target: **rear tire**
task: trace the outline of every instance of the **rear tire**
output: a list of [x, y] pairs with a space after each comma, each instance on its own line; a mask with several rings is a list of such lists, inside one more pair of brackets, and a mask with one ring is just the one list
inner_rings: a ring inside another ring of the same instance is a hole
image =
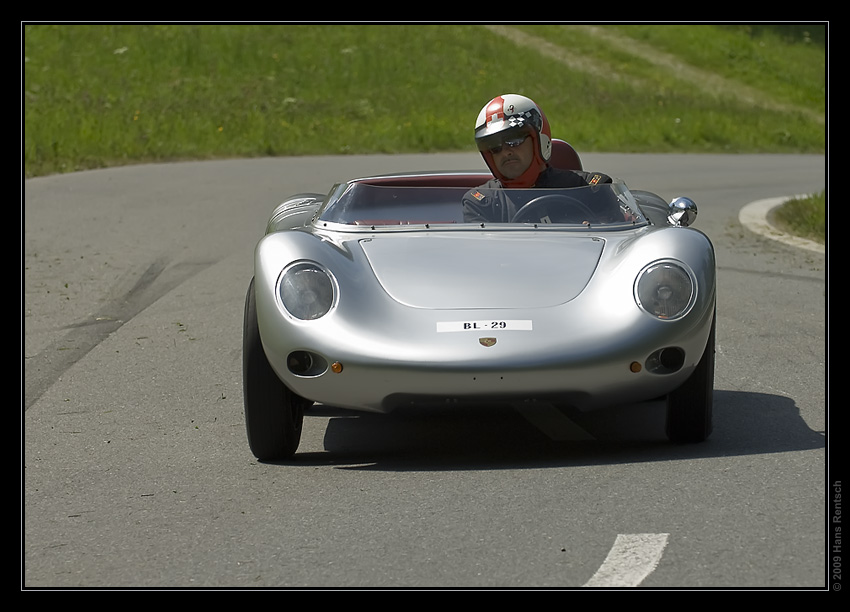
[[255, 303], [254, 280], [252, 279], [246, 297], [243, 326], [243, 394], [246, 428], [249, 445], [256, 458], [262, 460], [278, 460], [292, 457], [300, 442], [305, 406], [308, 402], [290, 391], [277, 376], [269, 363], [260, 338]]
[[693, 373], [683, 385], [667, 396], [667, 409], [666, 432], [669, 440], [678, 443], [688, 443], [701, 442], [709, 438], [713, 425], [713, 399], [715, 356], [715, 336], [716, 316], [715, 314], [707, 343], [703, 354]]

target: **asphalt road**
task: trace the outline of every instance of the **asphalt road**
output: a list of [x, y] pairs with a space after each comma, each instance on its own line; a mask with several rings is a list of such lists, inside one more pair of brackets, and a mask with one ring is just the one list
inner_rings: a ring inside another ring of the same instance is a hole
[[707, 443], [677, 447], [664, 441], [661, 406], [648, 404], [585, 417], [542, 409], [361, 415], [319, 406], [306, 418], [302, 445], [293, 463], [257, 463], [247, 447], [241, 401], [241, 329], [244, 294], [252, 272], [251, 253], [273, 206], [295, 192], [325, 192], [338, 180], [375, 172], [482, 167], [477, 154], [238, 160], [119, 168], [25, 181], [23, 241], [22, 584], [23, 588], [278, 587], [687, 587], [826, 588], [828, 581], [826, 516], [829, 498], [826, 391], [826, 256], [759, 236], [739, 224], [738, 213], [751, 201], [817, 191], [825, 187], [826, 161], [820, 156], [584, 155], [585, 167], [621, 177], [633, 188], [693, 197], [701, 212], [695, 226], [708, 234], [717, 248], [719, 274], [715, 430]]

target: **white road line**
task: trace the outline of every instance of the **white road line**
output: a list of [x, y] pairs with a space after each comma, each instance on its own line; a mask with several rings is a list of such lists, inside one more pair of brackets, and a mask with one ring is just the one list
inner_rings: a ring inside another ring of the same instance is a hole
[[621, 534], [617, 537], [613, 547], [603, 563], [594, 575], [584, 586], [589, 587], [636, 587], [657, 567], [667, 543], [668, 534]]

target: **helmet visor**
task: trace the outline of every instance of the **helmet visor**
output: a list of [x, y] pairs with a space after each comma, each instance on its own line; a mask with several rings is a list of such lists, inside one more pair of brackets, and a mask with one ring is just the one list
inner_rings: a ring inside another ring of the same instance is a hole
[[476, 144], [480, 152], [489, 152], [494, 153], [500, 151], [507, 143], [507, 146], [517, 146], [533, 132], [527, 127], [522, 127], [514, 127], [493, 133], [476, 136]]

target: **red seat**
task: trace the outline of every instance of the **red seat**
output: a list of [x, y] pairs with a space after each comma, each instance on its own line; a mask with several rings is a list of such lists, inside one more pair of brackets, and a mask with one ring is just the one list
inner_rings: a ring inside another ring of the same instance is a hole
[[568, 170], [584, 170], [581, 161], [577, 153], [571, 145], [565, 141], [560, 139], [552, 139], [552, 152], [549, 163], [553, 167]]

